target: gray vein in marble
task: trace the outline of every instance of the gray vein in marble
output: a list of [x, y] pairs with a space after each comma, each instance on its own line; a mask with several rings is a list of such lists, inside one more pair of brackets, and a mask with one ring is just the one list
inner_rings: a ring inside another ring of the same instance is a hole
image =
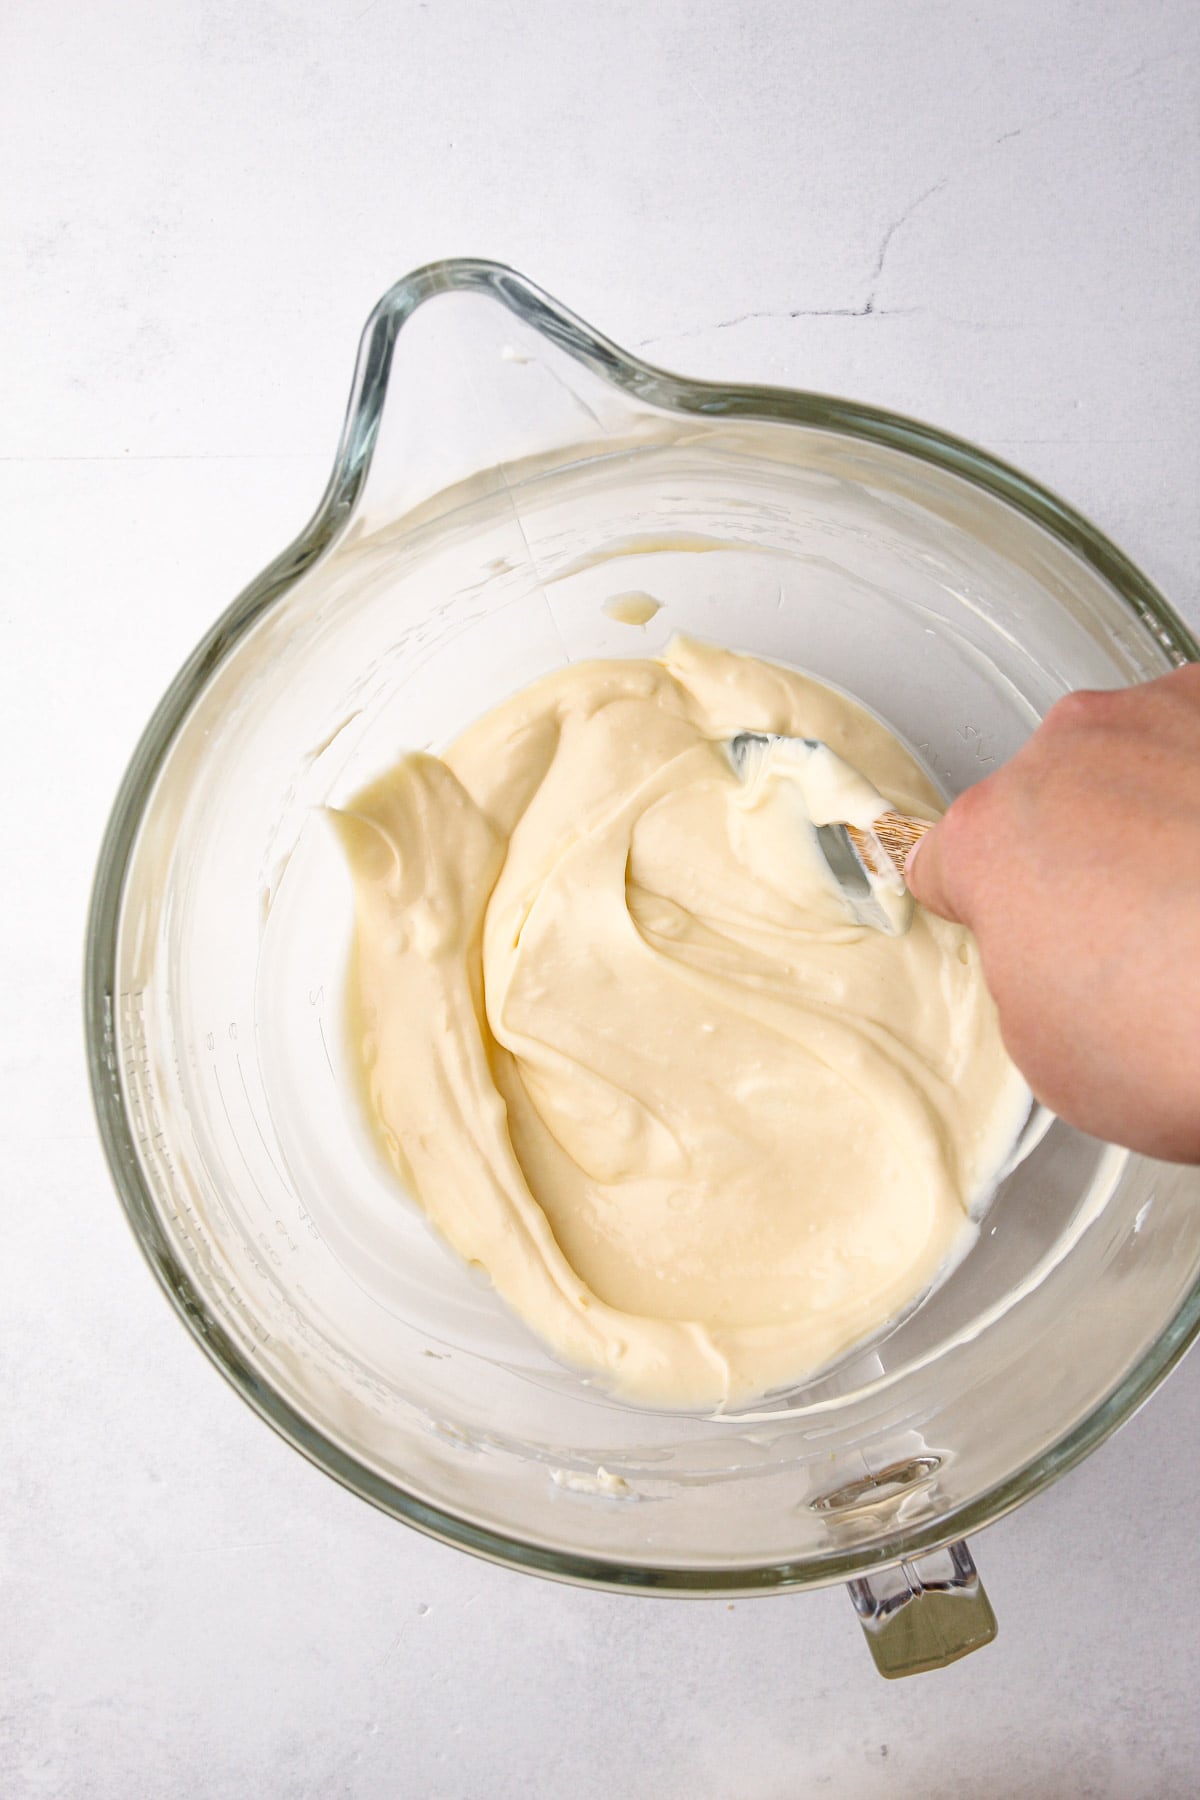
[[754, 320], [794, 320], [800, 318], [862, 318], [909, 314], [917, 308], [884, 308], [879, 305], [879, 292], [890, 247], [897, 234], [929, 199], [945, 189], [950, 175], [944, 175], [918, 195], [884, 230], [869, 281], [866, 299], [858, 306], [750, 310], [723, 320], [681, 332], [671, 332], [639, 340], [636, 347], [642, 349], [663, 341], [680, 341], [735, 327]]

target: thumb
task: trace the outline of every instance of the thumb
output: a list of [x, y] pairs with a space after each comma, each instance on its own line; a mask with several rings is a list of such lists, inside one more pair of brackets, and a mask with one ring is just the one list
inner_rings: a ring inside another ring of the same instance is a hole
[[965, 922], [951, 899], [944, 861], [944, 839], [940, 824], [917, 841], [906, 859], [904, 875], [907, 886], [918, 903], [942, 917], [956, 923]]

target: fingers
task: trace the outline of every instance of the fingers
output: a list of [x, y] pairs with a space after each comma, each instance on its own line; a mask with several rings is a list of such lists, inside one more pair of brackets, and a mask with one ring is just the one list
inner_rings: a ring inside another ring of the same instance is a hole
[[905, 879], [910, 891], [919, 904], [953, 922], [963, 922], [951, 899], [944, 855], [944, 834], [940, 824], [917, 842], [906, 860]]
[[985, 779], [958, 795], [936, 826], [920, 840], [908, 860], [904, 875], [912, 895], [921, 905], [952, 922], [978, 929], [976, 914], [994, 874], [996, 857], [988, 853], [1006, 839], [1008, 828], [1005, 795], [1011, 781], [1011, 767]]

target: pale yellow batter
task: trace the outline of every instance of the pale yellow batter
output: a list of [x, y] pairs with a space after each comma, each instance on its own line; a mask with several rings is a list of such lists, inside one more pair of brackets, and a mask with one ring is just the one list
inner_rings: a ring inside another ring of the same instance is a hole
[[400, 1177], [450, 1246], [489, 1273], [497, 1290], [555, 1352], [625, 1398], [690, 1407], [748, 1398], [799, 1379], [915, 1301], [961, 1238], [970, 1202], [988, 1187], [1028, 1108], [1028, 1093], [1005, 1054], [970, 935], [918, 910], [905, 936], [855, 925], [820, 855], [786, 759], [739, 781], [721, 746], [741, 729], [824, 739], [900, 809], [933, 816], [939, 799], [908, 753], [875, 718], [823, 684], [777, 666], [677, 638], [661, 660], [596, 661], [564, 668], [477, 721], [441, 758], [412, 754], [337, 817], [355, 880], [358, 926], [351, 985], [352, 1031], [374, 1120]]

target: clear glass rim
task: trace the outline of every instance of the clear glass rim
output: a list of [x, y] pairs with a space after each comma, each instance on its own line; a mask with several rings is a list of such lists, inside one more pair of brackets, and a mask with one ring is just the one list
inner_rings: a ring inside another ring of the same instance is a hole
[[1081, 1461], [1144, 1402], [1200, 1332], [1200, 1282], [1195, 1284], [1167, 1326], [1128, 1374], [1087, 1417], [1004, 1481], [938, 1520], [898, 1531], [885, 1542], [796, 1561], [706, 1568], [611, 1560], [521, 1540], [441, 1509], [381, 1476], [312, 1426], [241, 1353], [182, 1266], [157, 1215], [123, 1098], [114, 1002], [120, 909], [127, 869], [149, 795], [180, 725], [217, 666], [268, 608], [311, 566], [347, 524], [368, 475], [380, 423], [397, 335], [418, 307], [439, 293], [488, 293], [531, 327], [633, 399], [685, 415], [779, 421], [827, 430], [904, 452], [954, 473], [1002, 500], [1058, 538], [1106, 580], [1172, 663], [1200, 662], [1200, 645], [1149, 580], [1092, 524], [1040, 484], [974, 446], [918, 421], [847, 400], [796, 390], [689, 380], [644, 362], [617, 347], [512, 269], [496, 262], [463, 258], [429, 264], [398, 281], [376, 305], [362, 332], [348, 407], [331, 475], [315, 513], [298, 537], [239, 595], [203, 638], [164, 694], [136, 747], [117, 794], [102, 842], [87, 921], [84, 1006], [88, 1067], [99, 1132], [114, 1184], [138, 1245], [175, 1310], [205, 1353], [248, 1404], [294, 1448], [352, 1492], [426, 1534], [511, 1568], [606, 1590], [700, 1596], [763, 1593], [824, 1585], [922, 1554], [990, 1525]]

